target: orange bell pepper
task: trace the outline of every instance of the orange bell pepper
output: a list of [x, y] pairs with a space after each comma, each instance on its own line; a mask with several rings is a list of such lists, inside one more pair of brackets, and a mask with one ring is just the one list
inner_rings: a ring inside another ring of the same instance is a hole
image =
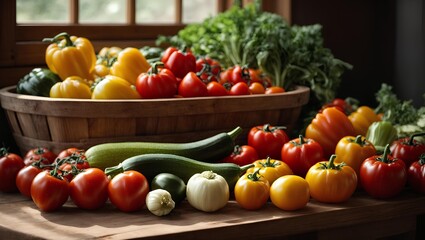
[[321, 145], [323, 149], [325, 158], [331, 156], [335, 152], [335, 148], [340, 139], [346, 136], [350, 136], [355, 135], [355, 130], [352, 124], [346, 115], [335, 107], [328, 107], [323, 110], [323, 112], [316, 114], [315, 118], [311, 122], [308, 126], [306, 130], [305, 137], [313, 139]]

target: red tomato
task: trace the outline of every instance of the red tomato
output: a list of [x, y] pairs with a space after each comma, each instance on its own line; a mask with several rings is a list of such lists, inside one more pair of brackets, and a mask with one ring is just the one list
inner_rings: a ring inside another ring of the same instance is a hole
[[250, 90], [248, 86], [245, 82], [238, 82], [231, 87], [229, 91], [229, 95], [247, 95], [251, 94]]
[[395, 196], [400, 193], [405, 186], [407, 179], [407, 174], [405, 165], [403, 161], [395, 158], [390, 155], [390, 152], [388, 144], [384, 151], [383, 155], [376, 155], [366, 159], [362, 164], [360, 168], [360, 179], [361, 185], [366, 192], [373, 197], [378, 198], [389, 198]]
[[90, 167], [89, 163], [86, 158], [83, 150], [75, 148], [69, 148], [65, 150], [64, 150], [60, 153], [59, 154], [55, 161], [55, 164], [58, 165], [58, 169], [61, 172], [62, 176], [68, 179], [68, 181], [71, 181], [75, 175], [77, 175], [82, 169], [86, 169]]
[[419, 193], [425, 194], [425, 154], [424, 154], [422, 155], [421, 155], [418, 161], [413, 162], [410, 166], [407, 171], [408, 179], [408, 183], [412, 188], [415, 191]]
[[130, 170], [131, 171], [126, 171], [117, 175], [109, 182], [108, 187], [108, 194], [109, 198], [113, 205], [122, 211], [126, 212], [130, 212], [139, 210], [145, 206], [146, 197], [149, 191], [149, 184], [147, 180], [144, 175], [136, 171]]
[[31, 198], [31, 185], [34, 178], [41, 172], [42, 172], [42, 169], [38, 167], [33, 165], [28, 165], [30, 166], [26, 166], [19, 171], [16, 177], [16, 185], [20, 193], [25, 196], [29, 198]]
[[281, 159], [281, 152], [283, 145], [289, 141], [289, 138], [285, 131], [280, 127], [275, 127], [268, 124], [264, 124], [264, 125], [251, 128], [248, 134], [248, 145], [249, 145], [255, 148], [257, 152], [260, 159], [269, 157], [273, 159]]
[[400, 159], [404, 161], [407, 167], [409, 167], [412, 163], [417, 161], [422, 154], [425, 154], [425, 144], [417, 141], [413, 138], [425, 135], [425, 133], [420, 133], [418, 134], [414, 134], [410, 137], [400, 139], [393, 142], [390, 147], [391, 153], [392, 156], [396, 158]]
[[223, 83], [228, 82], [234, 85], [235, 84], [240, 82], [244, 82], [248, 84], [252, 82], [261, 82], [261, 83], [265, 82], [263, 78], [259, 76], [259, 72], [253, 69], [237, 65], [227, 69], [220, 74], [220, 83]]
[[223, 96], [228, 95], [228, 92], [226, 88], [221, 84], [215, 81], [212, 81], [207, 84], [208, 96]]
[[284, 144], [281, 153], [281, 160], [287, 164], [296, 175], [303, 177], [305, 177], [306, 174], [311, 167], [318, 162], [325, 161], [322, 148], [319, 143], [312, 139], [304, 138], [301, 134], [298, 138], [294, 139]]
[[41, 160], [43, 164], [52, 164], [55, 160], [57, 156], [57, 155], [50, 150], [50, 149], [43, 147], [38, 147], [33, 149], [32, 149], [27, 152], [24, 158], [24, 161], [25, 165], [29, 165], [41, 159], [44, 159], [42, 160]]
[[221, 72], [221, 66], [219, 62], [215, 60], [208, 57], [203, 57], [205, 58], [199, 58], [196, 62], [196, 71], [202, 81], [206, 82], [210, 83], [208, 82], [218, 81], [220, 72]]
[[250, 81], [249, 69], [245, 67], [242, 67], [238, 65], [236, 65], [231, 73], [230, 77], [230, 82], [234, 84], [241, 82], [245, 82], [246, 83]]
[[82, 156], [84, 156], [84, 150], [82, 149], [77, 148], [73, 147], [69, 148], [68, 148], [61, 151], [57, 156], [57, 158], [63, 158], [71, 156], [72, 154], [76, 154], [77, 153], [81, 155]]
[[256, 150], [252, 147], [248, 145], [244, 145], [242, 146], [236, 145], [233, 152], [232, 152], [230, 156], [227, 157], [222, 161], [228, 163], [233, 163], [242, 166], [250, 164], [259, 159]]
[[178, 90], [178, 94], [183, 97], [199, 97], [208, 96], [208, 91], [207, 87], [199, 78], [194, 72], [189, 72], [182, 80], [179, 85]]
[[52, 175], [53, 171], [43, 171], [36, 175], [36, 176], [32, 182], [31, 187], [31, 196], [33, 200], [36, 205], [41, 211], [48, 212], [56, 210], [62, 206], [68, 200], [69, 196], [68, 181], [65, 179], [61, 179], [56, 175]]
[[211, 73], [215, 75], [219, 74], [221, 71], [221, 66], [219, 62], [218, 61], [207, 56], [208, 57], [203, 57], [198, 59], [196, 62], [196, 72], [197, 72], [201, 71], [204, 67], [204, 65], [209, 65], [211, 69]]
[[0, 165], [0, 191], [3, 192], [16, 192], [18, 189], [16, 185], [16, 177], [18, 173], [25, 165], [23, 160], [19, 155], [12, 153], [8, 153], [6, 149], [2, 148], [0, 151], [1, 152]]
[[142, 98], [152, 99], [159, 98], [172, 98], [177, 92], [178, 83], [176, 79], [170, 70], [166, 69], [159, 70], [158, 65], [154, 63], [151, 69], [146, 73], [141, 73], [138, 77], [136, 81], [136, 89], [139, 93]]
[[339, 98], [335, 98], [335, 99], [331, 101], [331, 102], [324, 105], [322, 107], [319, 111], [320, 112], [329, 107], [334, 107], [338, 110], [342, 112], [347, 115], [354, 111], [353, 107], [350, 103], [343, 99]]
[[195, 72], [196, 70], [196, 59], [194, 55], [192, 54], [190, 50], [188, 50], [185, 52], [172, 47], [168, 49], [167, 49], [162, 59], [164, 64], [166, 68], [170, 69], [176, 77], [181, 78], [185, 77], [189, 72]]
[[285, 89], [281, 87], [276, 86], [273, 86], [266, 88], [265, 93], [266, 94], [283, 93], [285, 92]]
[[90, 168], [85, 170], [80, 173], [70, 182], [69, 187], [69, 193], [72, 200], [77, 207], [84, 209], [92, 210], [100, 208], [104, 205], [108, 198], [108, 186], [109, 180], [106, 174], [101, 170], [97, 168]]

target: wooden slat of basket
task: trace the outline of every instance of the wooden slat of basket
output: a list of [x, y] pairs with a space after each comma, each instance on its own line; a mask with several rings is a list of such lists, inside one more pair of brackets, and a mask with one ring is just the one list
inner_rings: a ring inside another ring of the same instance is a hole
[[16, 133], [17, 134], [22, 135], [22, 132], [16, 116], [16, 113], [12, 111], [6, 110], [6, 114], [9, 124], [11, 128], [12, 133]]
[[136, 118], [90, 118], [89, 121], [89, 130], [88, 128], [90, 138], [109, 137], [132, 136], [136, 135]]
[[51, 136], [51, 140], [55, 142], [77, 142], [81, 139], [85, 139], [89, 138], [88, 124], [88, 120], [85, 118], [76, 118], [72, 117], [68, 118], [49, 116], [47, 118], [50, 129]]
[[23, 135], [28, 137], [35, 138], [43, 140], [51, 140], [49, 132], [49, 129], [48, 124], [46, 120], [46, 116], [30, 114], [22, 113], [17, 113], [16, 116]]

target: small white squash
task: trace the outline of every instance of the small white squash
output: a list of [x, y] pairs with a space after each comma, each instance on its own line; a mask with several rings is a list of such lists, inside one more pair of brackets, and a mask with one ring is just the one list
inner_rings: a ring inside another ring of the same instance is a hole
[[188, 201], [190, 205], [199, 210], [207, 212], [211, 212], [216, 211], [224, 207], [227, 203], [229, 199], [229, 187], [226, 181], [222, 176], [215, 173], [211, 171], [204, 171], [204, 172], [195, 174], [188, 180], [186, 188], [186, 196]]

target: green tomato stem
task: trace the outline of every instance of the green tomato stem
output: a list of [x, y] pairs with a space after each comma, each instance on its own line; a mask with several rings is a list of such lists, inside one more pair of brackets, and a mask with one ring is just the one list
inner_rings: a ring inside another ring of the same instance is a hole
[[332, 154], [329, 160], [328, 167], [330, 169], [336, 169], [336, 164], [335, 166], [334, 162], [336, 158], [336, 155], [334, 154]]
[[384, 162], [384, 163], [388, 163], [390, 162], [388, 158], [388, 157], [390, 154], [391, 153], [389, 144], [387, 144], [384, 149], [384, 151], [382, 155], [380, 155], [382, 156], [378, 158], [378, 160]]
[[425, 165], [425, 153], [420, 155], [418, 163], [422, 166], [423, 165]]
[[425, 136], [425, 132], [421, 133], [417, 133], [412, 135], [411, 136], [409, 140], [408, 145], [410, 146], [414, 145], [414, 138], [417, 137], [421, 136]]
[[300, 138], [299, 144], [302, 145], [307, 142], [305, 140], [303, 136], [304, 135], [299, 135], [299, 140]]
[[357, 135], [354, 141], [356, 143], [362, 146], [364, 145], [364, 142], [362, 138], [362, 135]]

